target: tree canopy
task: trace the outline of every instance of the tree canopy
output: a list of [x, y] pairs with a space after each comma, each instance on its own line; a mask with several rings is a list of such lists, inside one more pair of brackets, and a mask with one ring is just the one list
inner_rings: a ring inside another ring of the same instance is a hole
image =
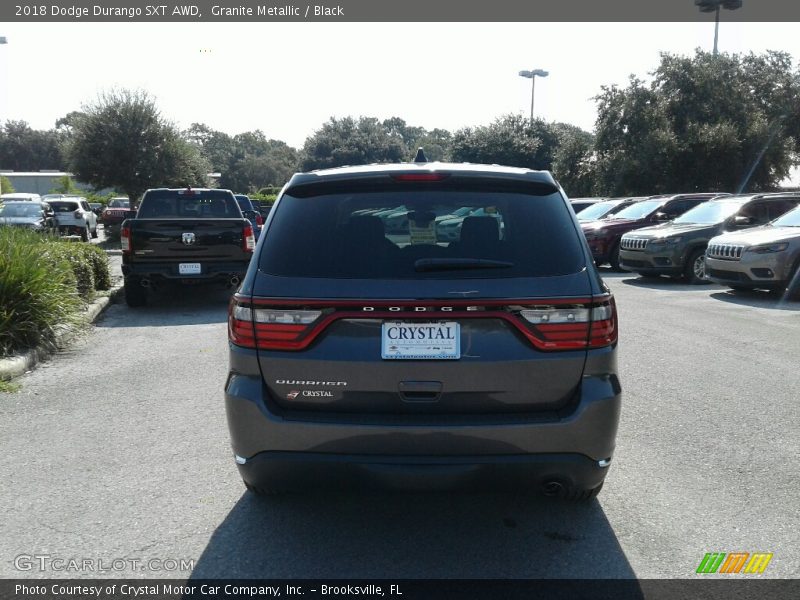
[[[597, 188], [604, 193], [617, 195], [677, 191], [736, 191], [745, 182], [749, 190], [771, 190], [787, 176], [799, 149], [800, 115], [796, 101], [800, 93], [800, 80], [787, 53], [771, 52], [761, 55], [714, 55], [698, 50], [693, 58], [664, 53], [650, 83], [632, 76], [627, 87], [605, 86], [597, 97], [598, 113], [596, 128], [596, 166]], [[743, 180], [763, 150], [763, 155], [748, 183]]]
[[70, 125], [72, 130], [66, 147], [69, 167], [77, 179], [98, 188], [110, 187], [124, 191], [134, 201], [148, 188], [166, 186], [205, 186], [208, 165], [195, 146], [189, 143], [171, 123], [162, 118], [153, 98], [145, 92], [122, 89], [103, 93], [95, 103], [83, 107], [82, 113], [72, 113]]

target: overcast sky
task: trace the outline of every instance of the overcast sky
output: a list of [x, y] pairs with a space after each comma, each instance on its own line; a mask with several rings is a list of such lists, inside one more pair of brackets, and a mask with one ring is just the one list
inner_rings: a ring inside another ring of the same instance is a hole
[[[183, 128], [197, 121], [231, 134], [257, 129], [297, 147], [331, 116], [399, 116], [412, 125], [450, 129], [486, 124], [506, 113], [529, 114], [531, 81], [518, 76], [518, 70], [540, 68], [550, 71], [550, 77], [536, 80], [536, 115], [548, 120], [568, 122], [591, 131], [596, 116], [593, 98], [602, 85], [625, 84], [630, 73], [644, 77], [658, 65], [660, 51], [691, 55], [698, 46], [709, 51], [713, 43], [713, 15], [704, 23], [450, 23], [178, 23], [46, 23], [0, 24], [0, 36], [7, 36], [9, 44], [0, 47], [0, 119], [25, 120], [36, 129], [52, 128], [56, 120], [110, 87], [144, 88], [155, 96], [163, 114]], [[724, 23], [724, 10], [719, 37], [720, 52], [745, 52], [772, 49], [790, 52], [796, 65], [800, 55], [797, 23]]]

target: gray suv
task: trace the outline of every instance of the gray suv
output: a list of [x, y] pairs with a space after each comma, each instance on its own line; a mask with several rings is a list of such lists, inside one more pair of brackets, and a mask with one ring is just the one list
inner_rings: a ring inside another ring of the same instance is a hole
[[720, 197], [699, 205], [668, 223], [636, 230], [622, 236], [620, 246], [620, 265], [622, 269], [639, 273], [644, 276], [669, 275], [675, 277], [682, 277], [688, 282], [694, 284], [706, 283], [705, 264], [706, 248], [710, 239], [726, 231], [735, 231], [763, 225], [795, 207], [800, 201], [800, 195], [772, 194], [750, 194], [746, 195]]
[[[234, 457], [247, 488], [256, 493], [302, 489], [355, 487], [533, 489], [552, 496], [589, 500], [600, 491], [613, 455], [622, 393], [617, 373], [617, 316], [613, 296], [600, 278], [569, 202], [549, 173], [496, 166], [421, 162], [332, 169], [294, 175], [275, 203], [243, 284], [231, 301], [229, 313], [229, 372], [225, 387], [225, 401]], [[463, 214], [457, 237], [437, 238], [436, 216]], [[401, 210], [407, 214], [405, 228], [387, 229], [384, 218]]]

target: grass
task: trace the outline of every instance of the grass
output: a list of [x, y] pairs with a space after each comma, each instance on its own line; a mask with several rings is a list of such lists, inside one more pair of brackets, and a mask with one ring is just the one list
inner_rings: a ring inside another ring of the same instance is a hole
[[85, 303], [93, 298], [96, 289], [109, 289], [111, 282], [107, 259], [103, 251], [85, 244], [68, 242], [46, 237], [32, 231], [10, 227], [0, 227], [0, 356], [5, 356], [43, 344], [52, 344], [57, 327], [76, 323]]
[[0, 393], [15, 393], [19, 391], [23, 387], [19, 384], [14, 382], [0, 380]]

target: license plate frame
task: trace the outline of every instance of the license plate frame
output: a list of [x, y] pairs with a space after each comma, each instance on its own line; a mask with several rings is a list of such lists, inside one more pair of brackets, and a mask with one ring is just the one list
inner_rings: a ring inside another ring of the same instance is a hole
[[178, 273], [181, 275], [200, 275], [202, 272], [202, 267], [201, 263], [179, 263], [178, 268]]
[[421, 322], [405, 321], [383, 321], [381, 331], [381, 357], [385, 360], [459, 360], [461, 356], [460, 340], [461, 342], [460, 323], [453, 321]]

